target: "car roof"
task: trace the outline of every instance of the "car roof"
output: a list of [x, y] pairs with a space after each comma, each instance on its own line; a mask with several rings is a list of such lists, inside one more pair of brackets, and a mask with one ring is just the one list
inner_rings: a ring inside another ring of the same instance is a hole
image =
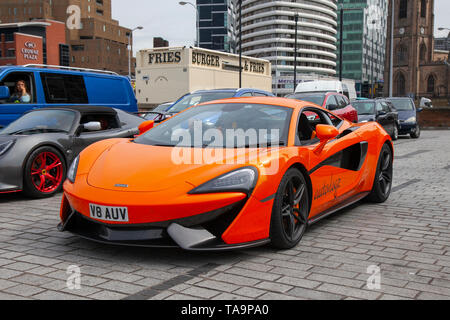
[[257, 104], [270, 105], [290, 108], [297, 109], [301, 109], [305, 107], [313, 107], [325, 110], [327, 110], [317, 105], [310, 102], [293, 99], [288, 98], [274, 97], [237, 97], [235, 98], [231, 98], [212, 101], [200, 104], [205, 105], [223, 103], [248, 103]]
[[75, 111], [83, 115], [87, 114], [100, 113], [114, 115], [118, 114], [117, 113], [117, 112], [114, 108], [102, 106], [92, 106], [88, 105], [90, 106], [61, 106], [49, 107], [31, 110], [33, 111], [48, 110], [68, 110]]

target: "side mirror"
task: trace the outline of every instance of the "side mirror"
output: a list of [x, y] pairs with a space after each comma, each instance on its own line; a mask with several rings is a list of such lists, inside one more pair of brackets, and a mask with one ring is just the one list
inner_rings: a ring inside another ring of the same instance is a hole
[[317, 138], [319, 138], [320, 142], [318, 146], [314, 149], [314, 153], [318, 154], [321, 153], [324, 147], [328, 141], [333, 139], [337, 137], [339, 134], [339, 132], [334, 126], [330, 125], [324, 125], [320, 124], [316, 126], [316, 134]]
[[335, 104], [330, 104], [326, 107], [328, 107], [328, 110], [332, 111], [338, 109], [338, 106]]
[[0, 86], [0, 99], [9, 99], [10, 97], [10, 92], [9, 87], [5, 86]]
[[155, 121], [153, 120], [149, 120], [141, 123], [138, 128], [140, 134], [142, 134], [146, 132], [154, 127]]
[[418, 108], [416, 111], [419, 113], [423, 111], [423, 108]]
[[379, 110], [381, 111], [377, 111], [377, 116], [383, 116], [387, 114], [384, 110]]
[[102, 128], [101, 123], [97, 121], [93, 121], [83, 124], [83, 129], [89, 131], [100, 131]]

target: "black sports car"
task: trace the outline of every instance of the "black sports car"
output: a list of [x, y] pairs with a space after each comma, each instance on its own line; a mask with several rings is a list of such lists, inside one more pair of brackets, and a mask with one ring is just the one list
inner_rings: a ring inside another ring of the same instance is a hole
[[376, 99], [374, 100], [364, 100], [356, 101], [352, 102], [353, 107], [357, 110], [358, 114], [358, 122], [364, 122], [375, 121], [379, 123], [391, 137], [394, 141], [398, 139], [399, 131], [399, 116], [397, 111], [391, 102], [385, 99]]
[[39, 198], [51, 196], [60, 191], [67, 174], [67, 169], [73, 160], [84, 148], [93, 143], [104, 139], [132, 137], [139, 133], [137, 127], [145, 120], [139, 117], [120, 110], [107, 107], [93, 106], [81, 106], [77, 107], [56, 107], [37, 109], [27, 113], [4, 129], [0, 131], [0, 193], [24, 191], [29, 196]]

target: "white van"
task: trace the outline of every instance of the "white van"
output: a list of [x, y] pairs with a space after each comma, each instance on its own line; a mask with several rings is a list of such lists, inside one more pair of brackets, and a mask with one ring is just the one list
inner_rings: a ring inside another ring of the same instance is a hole
[[343, 80], [342, 82], [337, 80], [316, 80], [312, 81], [307, 81], [299, 83], [294, 93], [305, 93], [324, 92], [322, 93], [329, 92], [336, 92], [344, 95], [348, 97], [351, 101], [356, 99], [357, 97], [354, 81], [350, 80]]

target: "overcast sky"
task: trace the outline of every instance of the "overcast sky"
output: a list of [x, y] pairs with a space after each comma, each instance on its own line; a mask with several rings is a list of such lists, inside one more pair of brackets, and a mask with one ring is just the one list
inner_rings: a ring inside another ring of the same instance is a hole
[[[170, 46], [189, 46], [194, 44], [196, 36], [196, 13], [194, 8], [189, 5], [182, 6], [178, 4], [179, 0], [112, 0], [112, 4], [113, 18], [119, 20], [120, 24], [125, 27], [132, 28], [139, 26], [143, 26], [144, 30], [138, 30], [134, 32], [134, 51], [153, 47], [153, 37], [162, 37], [170, 42]], [[435, 27], [446, 27], [450, 28], [449, 14], [450, 14], [450, 0], [435, 0]], [[191, 0], [192, 4], [197, 1]], [[447, 35], [446, 31], [443, 36]]]

